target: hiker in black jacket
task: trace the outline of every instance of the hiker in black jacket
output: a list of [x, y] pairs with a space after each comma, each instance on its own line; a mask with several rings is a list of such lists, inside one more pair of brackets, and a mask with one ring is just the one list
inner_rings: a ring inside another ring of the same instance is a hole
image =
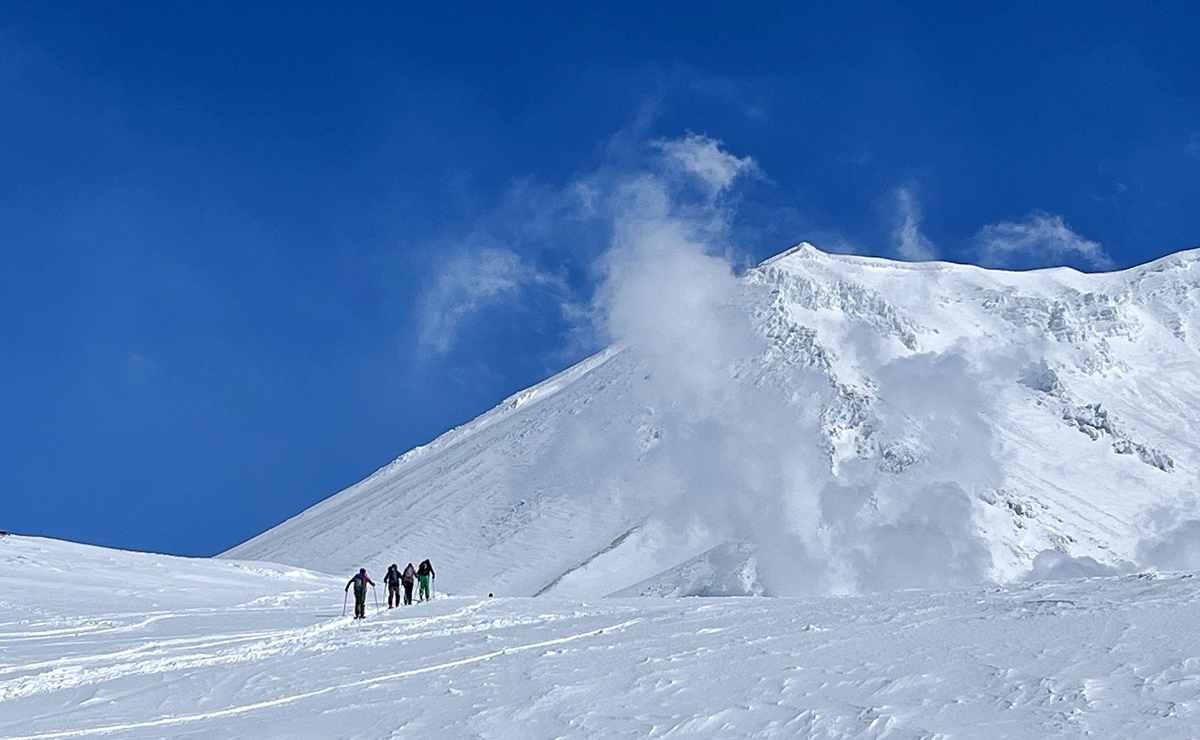
[[397, 564], [392, 564], [389, 568], [384, 578], [388, 593], [387, 598], [387, 603], [389, 609], [399, 606], [401, 602], [399, 589], [401, 577]]

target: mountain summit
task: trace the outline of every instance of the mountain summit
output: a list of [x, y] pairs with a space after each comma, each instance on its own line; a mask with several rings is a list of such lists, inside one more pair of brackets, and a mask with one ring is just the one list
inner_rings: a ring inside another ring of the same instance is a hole
[[1014, 273], [939, 262], [910, 263], [824, 253], [804, 243], [745, 272], [728, 294], [648, 300], [636, 318], [646, 330], [509, 399], [479, 418], [403, 455], [373, 475], [225, 554], [345, 572], [360, 565], [432, 558], [447, 589], [512, 595], [751, 594], [844, 593], [1102, 572], [1143, 566], [1200, 567], [1192, 536], [1200, 527], [1195, 495], [1200, 452], [1200, 251], [1184, 252], [1122, 272], [1085, 274], [1065, 267]]

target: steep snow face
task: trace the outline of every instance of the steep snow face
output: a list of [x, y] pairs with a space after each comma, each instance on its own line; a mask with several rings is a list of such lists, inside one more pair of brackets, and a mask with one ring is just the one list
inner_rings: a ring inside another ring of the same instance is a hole
[[944, 263], [910, 263], [826, 254], [804, 244], [751, 270], [697, 311], [674, 310], [696, 304], [695, 296], [662, 296], [661, 331], [644, 309], [622, 319], [642, 323], [630, 339], [521, 394], [227, 554], [337, 571], [431, 557], [446, 587], [459, 592], [593, 596], [617, 593], [845, 593], [1023, 578], [1040, 552], [1055, 551], [1063, 565], [1099, 571], [1148, 566], [1200, 568], [1191, 535], [1200, 525], [1195, 494], [1200, 451], [1200, 252], [1188, 252], [1120, 273], [1085, 274], [1064, 268], [1017, 273]]

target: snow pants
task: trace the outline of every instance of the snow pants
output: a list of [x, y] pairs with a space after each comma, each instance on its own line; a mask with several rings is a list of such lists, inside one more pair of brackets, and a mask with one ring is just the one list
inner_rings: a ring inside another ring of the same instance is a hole
[[366, 592], [365, 588], [354, 588], [355, 600], [355, 618], [365, 618], [365, 598]]
[[388, 582], [387, 586], [388, 590], [388, 608], [393, 608], [393, 606], [399, 606], [401, 602], [398, 582]]
[[431, 582], [431, 576], [427, 575], [418, 575], [419, 585], [419, 593], [418, 600], [426, 600], [431, 598], [430, 586]]
[[413, 592], [414, 584], [411, 580], [403, 583], [404, 589], [404, 605], [411, 605], [413, 601]]

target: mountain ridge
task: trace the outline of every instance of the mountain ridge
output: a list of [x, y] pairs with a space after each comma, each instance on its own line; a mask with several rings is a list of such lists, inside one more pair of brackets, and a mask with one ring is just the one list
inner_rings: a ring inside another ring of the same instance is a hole
[[[1084, 273], [1073, 270], [1001, 271], [943, 262], [909, 263], [825, 253], [804, 242], [751, 268], [737, 280], [737, 292], [713, 301], [723, 321], [754, 326], [752, 351], [731, 351], [718, 340], [685, 363], [636, 340], [611, 346], [396, 459], [362, 481], [226, 553], [328, 570], [428, 555], [445, 564], [458, 588], [519, 594], [603, 595], [649, 581], [723, 545], [749, 548], [758, 576], [746, 587], [773, 593], [843, 592], [1021, 578], [1045, 549], [1115, 568], [1127, 567], [1197, 514], [1188, 492], [1196, 476], [1200, 384], [1193, 327], [1200, 318], [1200, 250], [1188, 250], [1119, 272]], [[893, 562], [903, 535], [932, 542], [928, 562], [901, 569]], [[685, 343], [704, 340], [708, 327], [683, 318], [673, 327]], [[376, 513], [368, 523], [353, 524], [358, 505]]]

